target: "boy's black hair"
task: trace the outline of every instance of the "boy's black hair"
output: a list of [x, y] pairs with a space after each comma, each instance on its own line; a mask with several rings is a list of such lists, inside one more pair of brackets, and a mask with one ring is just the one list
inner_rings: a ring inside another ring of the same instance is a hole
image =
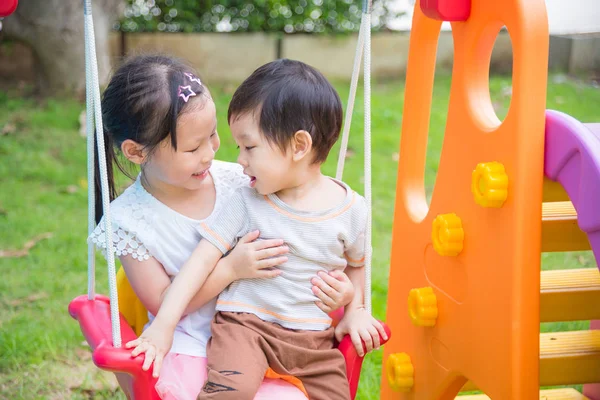
[[343, 113], [341, 101], [335, 89], [319, 71], [303, 62], [286, 59], [280, 59], [259, 67], [236, 90], [230, 103], [228, 111], [228, 123], [247, 113], [253, 113], [257, 121], [262, 134], [264, 134], [268, 141], [278, 146], [284, 153], [296, 131], [305, 130], [311, 134], [314, 153], [313, 163], [321, 163], [325, 161], [333, 145], [338, 139], [342, 124]]

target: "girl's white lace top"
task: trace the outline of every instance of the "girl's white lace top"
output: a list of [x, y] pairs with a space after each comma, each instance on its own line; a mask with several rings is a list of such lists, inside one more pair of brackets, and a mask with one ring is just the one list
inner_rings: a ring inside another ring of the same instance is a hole
[[[180, 268], [189, 257], [201, 238], [196, 227], [201, 221], [187, 217], [175, 211], [159, 201], [144, 189], [138, 176], [135, 182], [111, 203], [111, 211], [114, 247], [117, 256], [130, 255], [141, 262], [152, 257], [161, 263], [168, 275], [173, 278], [178, 272]], [[210, 324], [215, 312], [215, 298], [199, 310], [183, 318], [177, 327], [171, 351], [177, 353], [198, 356], [205, 356], [207, 342], [210, 336]], [[215, 185], [216, 201], [212, 214], [218, 213], [231, 195], [238, 187], [248, 185], [248, 178], [243, 174], [241, 165], [214, 160], [210, 170]], [[107, 226], [103, 218], [89, 238], [106, 256], [105, 230]], [[153, 316], [149, 313], [150, 321]]]

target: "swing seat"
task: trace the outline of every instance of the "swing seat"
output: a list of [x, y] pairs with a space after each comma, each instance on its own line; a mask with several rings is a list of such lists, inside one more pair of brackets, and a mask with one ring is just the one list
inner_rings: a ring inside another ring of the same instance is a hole
[[[152, 371], [142, 371], [143, 356], [131, 357], [131, 349], [113, 347], [112, 340], [110, 309], [110, 301], [108, 297], [97, 294], [94, 300], [88, 300], [87, 294], [75, 298], [69, 305], [69, 314], [79, 322], [82, 332], [93, 352], [92, 359], [96, 366], [102, 369], [116, 374], [122, 387], [128, 387], [133, 399], [161, 400], [155, 390], [156, 378], [152, 378]], [[339, 343], [338, 348], [344, 356], [351, 393], [351, 399], [355, 398], [358, 385], [363, 358], [358, 356], [348, 335]], [[138, 337], [122, 315], [120, 315], [121, 328], [122, 345]], [[343, 314], [343, 310], [338, 310], [331, 314], [334, 321], [338, 321]], [[389, 327], [383, 324], [389, 339], [391, 333]], [[386, 343], [380, 336], [381, 344]]]
[[2, 17], [6, 17], [13, 13], [16, 9], [18, 4], [18, 0], [0, 0], [0, 18]]

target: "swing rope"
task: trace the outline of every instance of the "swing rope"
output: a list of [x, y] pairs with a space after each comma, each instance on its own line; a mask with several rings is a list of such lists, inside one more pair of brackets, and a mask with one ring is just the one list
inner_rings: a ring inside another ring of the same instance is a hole
[[371, 77], [371, 18], [372, 4], [371, 0], [363, 0], [363, 7], [357, 45], [355, 55], [350, 88], [336, 173], [336, 179], [342, 179], [353, 112], [360, 69], [361, 59], [364, 52], [364, 71], [363, 75], [364, 87], [364, 195], [367, 205], [367, 224], [365, 234], [365, 273], [364, 304], [367, 311], [372, 314], [371, 288], [372, 252], [372, 205], [371, 164]]
[[[121, 347], [120, 322], [117, 291], [112, 222], [111, 216], [105, 150], [96, 53], [91, 0], [84, 0], [85, 61], [86, 67], [86, 97], [87, 117], [86, 121], [88, 172], [88, 236], [95, 230], [95, 195], [94, 191], [95, 169], [94, 138], [96, 138], [104, 220], [110, 303], [113, 347], [117, 348]], [[363, 10], [354, 62], [351, 84], [336, 174], [336, 179], [341, 180], [343, 172], [360, 68], [361, 59], [364, 52], [364, 174], [364, 189], [368, 212], [365, 236], [365, 278], [364, 301], [366, 310], [371, 313], [372, 216], [371, 173], [371, 106], [370, 102], [371, 88], [370, 84], [371, 68], [371, 0], [363, 0]], [[88, 299], [92, 301], [95, 297], [95, 246], [91, 241], [88, 245]]]
[[[95, 198], [93, 194], [94, 190], [94, 136], [97, 143], [98, 160], [102, 195], [102, 204], [105, 223], [105, 235], [108, 270], [113, 348], [121, 348], [120, 319], [118, 305], [118, 297], [116, 283], [112, 221], [110, 211], [110, 202], [107, 173], [106, 157], [103, 130], [98, 73], [93, 22], [91, 0], [84, 0], [84, 9], [85, 51], [86, 75], [86, 98], [87, 116], [86, 127], [87, 131], [88, 185], [88, 195], [92, 193], [88, 201], [88, 234], [92, 233], [95, 227]], [[89, 244], [88, 249], [88, 299], [92, 300], [95, 296], [95, 254], [94, 244]], [[97, 135], [94, 132], [94, 121], [96, 128]], [[92, 109], [95, 118], [91, 118], [92, 114]]]

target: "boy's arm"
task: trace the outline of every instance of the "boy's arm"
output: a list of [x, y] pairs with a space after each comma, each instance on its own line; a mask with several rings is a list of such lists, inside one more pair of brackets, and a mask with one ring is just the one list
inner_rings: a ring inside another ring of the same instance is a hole
[[365, 267], [348, 267], [344, 271], [353, 285], [354, 287], [354, 296], [350, 303], [345, 307], [345, 312], [363, 307], [364, 307], [364, 297], [365, 275]]

